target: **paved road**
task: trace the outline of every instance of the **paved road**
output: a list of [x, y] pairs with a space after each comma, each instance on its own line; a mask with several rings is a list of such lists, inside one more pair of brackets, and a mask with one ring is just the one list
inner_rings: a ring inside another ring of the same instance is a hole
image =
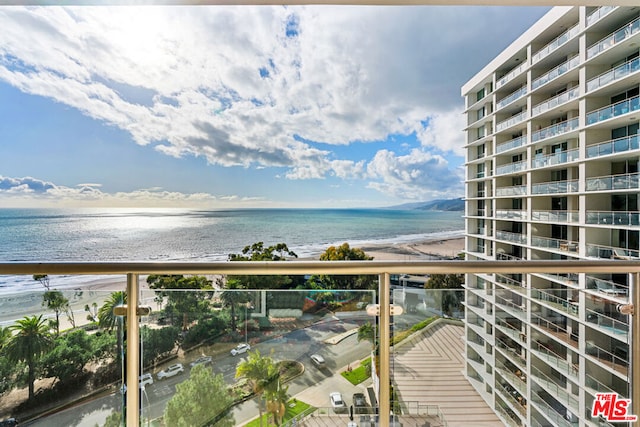
[[[352, 334], [337, 344], [328, 344], [324, 342], [331, 337], [357, 328], [362, 319], [341, 319], [334, 317], [322, 321], [306, 328], [294, 331], [282, 336], [256, 345], [252, 349], [257, 349], [264, 355], [270, 355], [277, 360], [296, 360], [302, 362], [306, 368], [304, 374], [289, 384], [289, 392], [292, 396], [335, 377], [347, 383], [339, 374], [339, 369], [367, 356], [370, 351], [370, 344], [366, 342], [357, 342], [356, 335]], [[115, 411], [122, 411], [123, 397], [118, 391], [109, 395], [103, 396], [29, 423], [30, 427], [66, 426], [71, 427], [93, 427], [104, 424], [107, 417]], [[185, 363], [186, 373], [161, 381], [154, 380], [154, 384], [146, 385], [142, 398], [142, 413], [152, 419], [160, 417], [167, 403], [175, 392], [175, 385], [188, 378], [188, 364]], [[234, 356], [227, 354], [213, 358], [213, 372], [222, 374], [228, 384], [233, 383], [237, 364], [244, 355]], [[256, 402], [250, 401], [236, 408], [236, 425], [247, 421], [258, 415]], [[319, 370], [310, 363], [309, 356], [314, 353], [322, 354], [327, 362], [327, 369]], [[327, 389], [319, 393], [327, 400], [322, 405], [329, 405]]]

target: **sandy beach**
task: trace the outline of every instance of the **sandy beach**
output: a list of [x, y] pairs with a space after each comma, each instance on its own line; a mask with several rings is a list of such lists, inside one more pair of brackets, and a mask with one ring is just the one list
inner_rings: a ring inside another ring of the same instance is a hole
[[[449, 259], [457, 257], [464, 249], [464, 237], [457, 237], [448, 239], [437, 239], [426, 241], [407, 243], [378, 245], [372, 244], [359, 247], [369, 256], [373, 256], [374, 260], [390, 261]], [[117, 276], [106, 278], [98, 278], [88, 276], [85, 283], [75, 285], [73, 289], [69, 288], [61, 289], [69, 300], [75, 315], [76, 325], [87, 324], [87, 314], [84, 310], [85, 305], [92, 306], [95, 302], [99, 308], [108, 299], [112, 292], [126, 290], [126, 277]], [[43, 288], [37, 292], [25, 292], [13, 294], [0, 295], [0, 326], [7, 326], [17, 319], [27, 316], [42, 314], [50, 319], [53, 313], [41, 304]], [[143, 297], [148, 299], [142, 303], [153, 305], [153, 292], [149, 291], [146, 281], [146, 276], [140, 276], [140, 286], [145, 291]], [[62, 330], [71, 326], [64, 315], [60, 318]], [[307, 258], [306, 260], [318, 259], [320, 254]]]

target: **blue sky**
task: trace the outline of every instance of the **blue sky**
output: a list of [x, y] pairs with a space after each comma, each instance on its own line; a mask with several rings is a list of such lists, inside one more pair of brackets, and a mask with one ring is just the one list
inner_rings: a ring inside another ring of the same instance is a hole
[[238, 208], [247, 207], [375, 207], [463, 196], [463, 103], [459, 88], [549, 9], [540, 7], [358, 7], [354, 6], [246, 7], [23, 7], [0, 7], [0, 151], [0, 207], [69, 207], [73, 206]]

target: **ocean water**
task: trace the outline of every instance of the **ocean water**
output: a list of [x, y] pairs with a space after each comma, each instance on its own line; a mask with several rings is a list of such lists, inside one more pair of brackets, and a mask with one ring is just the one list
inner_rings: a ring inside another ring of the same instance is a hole
[[[443, 212], [408, 210], [366, 209], [265, 209], [219, 210], [161, 209], [0, 209], [0, 262], [77, 261], [225, 261], [230, 253], [239, 253], [246, 246], [261, 240], [267, 245], [283, 242], [301, 258], [317, 256], [329, 246], [347, 242], [353, 247], [361, 247], [370, 244], [391, 244], [413, 242], [429, 239], [462, 236], [464, 227], [462, 212]], [[0, 276], [0, 292], [39, 285], [29, 277]]]

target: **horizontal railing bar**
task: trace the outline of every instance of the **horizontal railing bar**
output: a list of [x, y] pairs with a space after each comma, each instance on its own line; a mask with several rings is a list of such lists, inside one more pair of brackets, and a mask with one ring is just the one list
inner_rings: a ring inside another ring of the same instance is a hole
[[248, 275], [301, 274], [331, 274], [335, 275], [396, 273], [401, 274], [490, 273], [554, 273], [560, 271], [564, 273], [640, 273], [640, 262], [632, 260], [504, 260], [497, 261], [489, 260], [379, 261], [296, 261], [279, 261], [189, 262], [60, 262], [34, 263], [30, 262], [0, 263], [0, 275], [28, 275], [37, 274], [60, 275], [68, 274], [85, 275], [154, 274], [215, 274]]

